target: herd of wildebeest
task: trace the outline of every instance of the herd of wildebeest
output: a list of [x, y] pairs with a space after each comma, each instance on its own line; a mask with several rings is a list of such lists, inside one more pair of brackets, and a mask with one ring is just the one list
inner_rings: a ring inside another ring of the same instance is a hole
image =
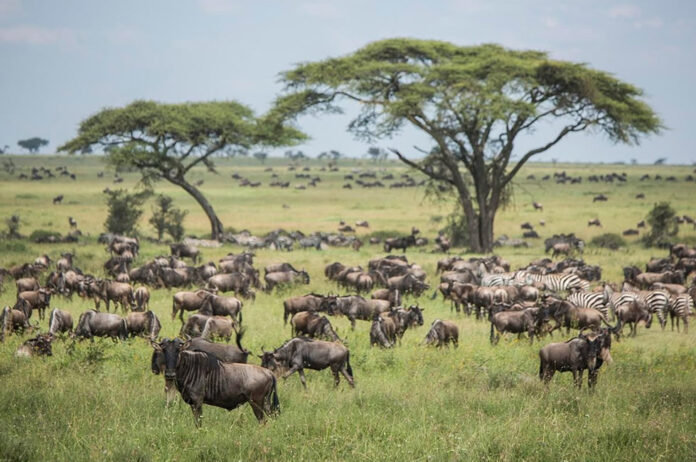
[[[567, 256], [567, 248], [582, 248], [583, 243], [573, 235], [557, 235], [547, 241], [546, 250], [563, 259], [541, 258], [514, 272], [501, 256], [467, 258], [448, 256], [437, 261], [438, 286], [431, 286], [422, 267], [400, 254], [371, 259], [365, 266], [334, 262], [325, 267], [324, 276], [346, 295], [308, 293], [283, 300], [283, 324], [290, 323], [292, 337], [277, 348], [253, 355], [241, 344], [246, 331], [243, 322], [244, 301], [254, 299], [256, 290], [273, 291], [280, 287], [309, 284], [311, 275], [287, 262], [265, 266], [262, 276], [254, 264], [254, 253], [246, 251], [198, 266], [186, 264], [187, 257], [197, 264], [201, 251], [189, 244], [172, 244], [171, 254], [134, 266], [140, 251], [139, 239], [105, 233], [100, 238], [110, 255], [104, 266], [105, 279], [81, 272], [77, 256], [65, 252], [55, 263], [46, 254], [30, 262], [0, 270], [2, 281], [13, 277], [17, 292], [16, 303], [3, 309], [0, 319], [2, 341], [10, 334], [34, 335], [49, 310], [47, 331], [25, 341], [16, 352], [17, 356], [51, 356], [51, 343], [59, 339], [92, 339], [97, 336], [123, 340], [130, 336], [142, 336], [153, 346], [152, 373], [164, 375], [167, 404], [175, 397], [176, 389], [191, 407], [198, 426], [203, 403], [231, 410], [248, 401], [259, 421], [280, 410], [275, 377], [297, 373], [306, 388], [305, 369], [316, 370], [330, 369], [337, 387], [342, 375], [351, 387], [356, 386], [347, 343], [335, 332], [330, 319], [333, 315], [349, 318], [352, 329], [360, 328], [359, 320], [369, 323], [370, 346], [397, 349], [409, 328], [424, 325], [426, 308], [419, 304], [403, 306], [402, 296], [428, 301], [440, 296], [449, 301], [454, 316], [465, 315], [490, 323], [490, 344], [496, 345], [504, 334], [527, 335], [528, 340], [577, 328], [578, 335], [565, 342], [548, 344], [540, 350], [539, 378], [548, 384], [555, 372], [571, 371], [578, 388], [585, 370], [589, 373], [588, 385], [594, 387], [602, 363], [610, 360], [612, 336], [619, 341], [627, 324], [633, 337], [641, 324], [650, 329], [654, 315], [664, 330], [668, 319], [686, 332], [696, 296], [696, 285], [686, 286], [689, 275], [696, 270], [696, 249], [680, 244], [671, 247], [668, 257], [649, 260], [644, 271], [634, 266], [624, 268], [625, 280], [619, 285], [601, 280], [601, 268]], [[179, 317], [182, 327], [177, 339], [159, 338], [161, 324], [149, 305], [151, 289], [185, 288], [172, 296], [172, 321]], [[458, 347], [459, 337], [457, 322], [435, 318], [421, 344]], [[93, 300], [95, 307], [81, 314], [75, 324], [69, 312], [51, 306], [55, 296], [70, 299], [75, 296]], [[247, 363], [255, 356], [260, 357], [260, 366]], [[35, 311], [40, 322], [31, 324]]]

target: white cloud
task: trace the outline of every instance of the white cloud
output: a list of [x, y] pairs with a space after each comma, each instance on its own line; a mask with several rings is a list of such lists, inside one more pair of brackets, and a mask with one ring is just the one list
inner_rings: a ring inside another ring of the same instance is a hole
[[47, 28], [36, 26], [26, 25], [28, 26], [22, 26], [0, 27], [0, 43], [23, 43], [37, 45], [42, 45], [56, 43], [74, 43], [76, 38], [74, 30], [66, 28]]
[[608, 13], [610, 18], [635, 18], [640, 16], [641, 12], [640, 8], [634, 5], [624, 4], [626, 5], [618, 5], [611, 8]]

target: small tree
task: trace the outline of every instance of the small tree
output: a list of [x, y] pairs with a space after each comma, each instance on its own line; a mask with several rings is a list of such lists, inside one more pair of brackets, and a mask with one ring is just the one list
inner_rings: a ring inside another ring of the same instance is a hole
[[4, 154], [8, 152], [9, 146], [5, 144], [3, 148], [0, 148], [0, 154]]
[[650, 232], [645, 235], [644, 242], [647, 246], [657, 246], [661, 247], [670, 245], [670, 238], [678, 234], [678, 224], [676, 220], [676, 212], [671, 206], [669, 202], [662, 202], [655, 205], [653, 209], [647, 214], [646, 220], [651, 228]]
[[375, 146], [372, 146], [368, 148], [367, 154], [372, 160], [374, 162], [386, 160], [387, 156], [388, 156], [387, 152], [383, 149]]
[[21, 236], [19, 230], [21, 224], [19, 215], [12, 215], [10, 218], [6, 219], [6, 223], [8, 230], [8, 238], [20, 238]]
[[153, 225], [157, 233], [159, 242], [161, 241], [166, 231], [175, 241], [179, 241], [183, 238], [184, 232], [183, 221], [188, 211], [173, 207], [173, 199], [167, 195], [159, 194], [152, 209], [152, 216], [148, 222]]
[[106, 231], [118, 234], [133, 234], [137, 232], [137, 223], [143, 213], [142, 206], [147, 199], [151, 194], [151, 190], [144, 190], [138, 193], [130, 194], [124, 189], [106, 191], [108, 212], [107, 218], [104, 224]]
[[654, 163], [654, 165], [664, 165], [667, 160], [667, 158], [663, 157], [662, 158], [658, 158]]
[[33, 137], [28, 139], [18, 141], [18, 145], [23, 148], [27, 150], [31, 153], [36, 153], [42, 147], [48, 145], [49, 140], [37, 137]]
[[268, 155], [266, 152], [258, 151], [260, 152], [255, 152], [253, 155], [253, 157], [261, 162], [261, 164], [265, 164], [266, 158], [267, 160]]

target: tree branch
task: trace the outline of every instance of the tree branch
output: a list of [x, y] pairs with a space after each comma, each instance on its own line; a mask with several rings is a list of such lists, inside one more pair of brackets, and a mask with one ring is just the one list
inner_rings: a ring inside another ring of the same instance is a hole
[[454, 181], [450, 178], [440, 175], [431, 170], [427, 169], [421, 165], [408, 159], [401, 154], [398, 150], [393, 148], [389, 148], [401, 161], [413, 168], [419, 171], [429, 177], [434, 179], [446, 182], [452, 185], [455, 185]]

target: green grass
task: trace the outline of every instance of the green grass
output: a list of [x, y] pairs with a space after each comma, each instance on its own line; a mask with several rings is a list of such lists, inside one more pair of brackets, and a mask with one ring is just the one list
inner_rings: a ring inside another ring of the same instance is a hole
[[[179, 400], [169, 408], [165, 407], [163, 378], [149, 372], [151, 349], [141, 338], [117, 344], [107, 339], [80, 343], [56, 342], [52, 358], [20, 360], [12, 355], [23, 339], [14, 335], [0, 345], [0, 460], [366, 460], [693, 460], [696, 456], [696, 336], [693, 324], [689, 335], [640, 326], [638, 336], [612, 345], [613, 364], [602, 369], [596, 392], [573, 389], [570, 374], [558, 374], [548, 388], [538, 383], [538, 345], [510, 338], [491, 348], [488, 340], [489, 324], [451, 313], [448, 303], [423, 297], [426, 325], [406, 333], [402, 346], [388, 351], [369, 348], [369, 323], [361, 321], [353, 332], [345, 318], [332, 318], [340, 336], [347, 339], [357, 386], [334, 389], [330, 372], [307, 372], [308, 388], [305, 392], [296, 376], [278, 383], [282, 414], [259, 427], [248, 405], [230, 412], [205, 405], [202, 430], [195, 430], [190, 409]], [[430, 217], [448, 214], [452, 207], [424, 201], [422, 189], [342, 190], [343, 176], [353, 168], [374, 168], [372, 163], [345, 162], [338, 173], [317, 172], [318, 162], [311, 165], [324, 181], [306, 191], [240, 188], [228, 177], [234, 171], [267, 185], [269, 174], [253, 160], [222, 161], [218, 176], [195, 170], [192, 178], [206, 180], [202, 188], [227, 226], [259, 233], [277, 228], [334, 231], [339, 221], [369, 220], [371, 229], [357, 231], [361, 236], [390, 229], [406, 233], [415, 225], [431, 240], [440, 226]], [[587, 240], [606, 232], [619, 233], [644, 218], [653, 203], [668, 199], [679, 213], [694, 215], [693, 199], [696, 187], [693, 183], [637, 182], [642, 173], [687, 176], [690, 167], [532, 165], [520, 173], [513, 203], [496, 219], [496, 233], [521, 238], [520, 222], [546, 220], [546, 227], [535, 226], [543, 238], [558, 232], [573, 232]], [[119, 186], [95, 175], [102, 168], [97, 159], [76, 157], [14, 157], [15, 164], [26, 170], [30, 165], [65, 165], [79, 176], [76, 182], [63, 178], [39, 182], [19, 181], [0, 173], [0, 218], [20, 213], [24, 236], [39, 228], [66, 234], [70, 215], [89, 236], [80, 244], [36, 244], [26, 241], [0, 241], [0, 266], [11, 266], [47, 252], [54, 259], [63, 251], [75, 251], [77, 266], [99, 275], [107, 254], [96, 241], [106, 214], [102, 188]], [[255, 353], [278, 345], [289, 337], [289, 327], [282, 324], [282, 299], [299, 293], [338, 291], [323, 278], [323, 266], [334, 261], [365, 265], [370, 258], [383, 254], [380, 246], [365, 245], [358, 253], [349, 249], [299, 250], [289, 253], [258, 250], [255, 267], [286, 260], [309, 271], [312, 284], [271, 295], [260, 293], [254, 303], [244, 303], [244, 321], [249, 330], [244, 345]], [[628, 245], [617, 251], [589, 247], [583, 256], [588, 263], [601, 265], [606, 279], [619, 281], [622, 265], [642, 265], [652, 256], [663, 256], [665, 251], [640, 247], [635, 237], [627, 237]], [[524, 180], [529, 173], [540, 176], [564, 169], [571, 176], [625, 170], [631, 179], [626, 185], [562, 185]], [[460, 327], [460, 348], [440, 351], [419, 346], [431, 321], [438, 317], [454, 320]], [[177, 206], [191, 210], [185, 222], [188, 232], [202, 236], [209, 231], [204, 215], [184, 193], [163, 183], [156, 190], [174, 196]], [[163, 323], [163, 336], [176, 336], [180, 323], [170, 319], [172, 291], [154, 290], [151, 305]], [[499, 249], [514, 268], [544, 254], [541, 241], [526, 249]], [[407, 256], [424, 267], [432, 284], [436, 283], [435, 266], [439, 256], [425, 248], [409, 250]], [[76, 297], [71, 301], [55, 296], [53, 306], [69, 310], [75, 318], [92, 305]], [[144, 243], [139, 262], [169, 252], [167, 246]], [[203, 249], [204, 260], [213, 260], [241, 248], [227, 245], [218, 249]], [[280, 160], [268, 161], [282, 178], [298, 183]], [[7, 280], [0, 301], [4, 305], [15, 301], [13, 282]], [[379, 165], [397, 176], [407, 170], [395, 163]], [[696, 234], [690, 227], [682, 227], [680, 238], [694, 242]], [[591, 204], [592, 195], [600, 192], [610, 197], [607, 203]], [[586, 221], [598, 216], [605, 227], [587, 229]], [[137, 174], [125, 174], [127, 188], [136, 184]], [[64, 204], [53, 206], [50, 198], [64, 193]], [[544, 212], [533, 212], [532, 200], [544, 203]], [[154, 235], [145, 216], [141, 226], [146, 235]], [[632, 198], [640, 191], [646, 194], [644, 202]]]

